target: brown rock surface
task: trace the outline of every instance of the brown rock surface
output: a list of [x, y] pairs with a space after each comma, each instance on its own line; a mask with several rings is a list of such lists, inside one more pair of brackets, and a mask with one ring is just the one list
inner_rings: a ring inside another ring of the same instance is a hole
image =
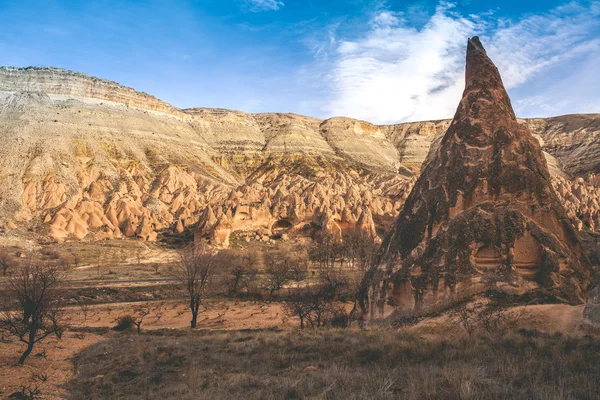
[[363, 314], [371, 318], [385, 317], [398, 310], [414, 313], [490, 289], [513, 295], [542, 298], [578, 304], [584, 300], [590, 277], [588, 261], [582, 252], [578, 237], [554, 191], [548, 167], [540, 146], [527, 127], [518, 123], [497, 69], [488, 57], [479, 40], [476, 36], [468, 41], [466, 64], [466, 87], [454, 118], [430, 162], [424, 167], [393, 228], [383, 243], [378, 265], [367, 274], [363, 283], [361, 302]]

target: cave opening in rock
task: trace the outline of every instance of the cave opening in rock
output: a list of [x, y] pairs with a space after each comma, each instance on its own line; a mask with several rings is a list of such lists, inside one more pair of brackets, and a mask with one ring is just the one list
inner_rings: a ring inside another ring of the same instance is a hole
[[281, 219], [276, 222], [275, 223], [272, 228], [274, 232], [275, 231], [283, 231], [288, 230], [293, 226], [291, 222], [289, 220], [285, 219]]

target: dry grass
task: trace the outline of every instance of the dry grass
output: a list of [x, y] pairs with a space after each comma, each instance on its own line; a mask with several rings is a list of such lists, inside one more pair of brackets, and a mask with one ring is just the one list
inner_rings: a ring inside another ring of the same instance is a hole
[[480, 337], [452, 342], [424, 340], [404, 332], [343, 330], [298, 331], [167, 332], [139, 335], [124, 334], [86, 349], [75, 358], [77, 377], [68, 385], [73, 399], [170, 399], [293, 399], [297, 398], [350, 399], [376, 398], [435, 399], [588, 399], [600, 397], [600, 342], [590, 338], [578, 339], [523, 330], [500, 337]]

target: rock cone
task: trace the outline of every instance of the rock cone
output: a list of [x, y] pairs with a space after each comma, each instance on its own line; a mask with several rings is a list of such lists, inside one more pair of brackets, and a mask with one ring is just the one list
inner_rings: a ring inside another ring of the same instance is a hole
[[589, 279], [589, 265], [582, 252], [578, 237], [552, 187], [548, 167], [540, 146], [527, 127], [518, 123], [498, 70], [487, 55], [479, 39], [475, 37], [468, 40], [466, 60], [466, 88], [453, 120], [434, 156], [424, 169], [407, 200], [394, 226], [385, 238], [376, 266], [364, 277], [360, 301], [365, 317], [385, 317], [397, 310], [413, 313], [467, 296], [492, 290], [512, 295], [542, 298], [546, 301], [583, 302]]

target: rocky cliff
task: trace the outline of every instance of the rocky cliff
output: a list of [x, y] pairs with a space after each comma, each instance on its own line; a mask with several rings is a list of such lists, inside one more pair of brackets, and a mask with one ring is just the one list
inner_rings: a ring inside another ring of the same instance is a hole
[[486, 53], [478, 38], [468, 40], [466, 60], [466, 80], [464, 93], [453, 120], [415, 184], [394, 226], [382, 244], [377, 264], [365, 277], [360, 298], [363, 315], [371, 318], [386, 317], [395, 312], [420, 313], [425, 309], [485, 291], [497, 291], [505, 294], [577, 303], [584, 301], [591, 278], [591, 270], [578, 236], [554, 190], [547, 163], [539, 142], [525, 124], [518, 122], [497, 69]]
[[[250, 240], [272, 240], [286, 232], [304, 234], [322, 227], [336, 232], [358, 225], [382, 235], [397, 216], [423, 164], [435, 150], [451, 121], [437, 121], [381, 126], [348, 118], [317, 119], [293, 114], [254, 114], [222, 109], [177, 109], [151, 96], [106, 80], [55, 68], [0, 68], [0, 227], [15, 234], [27, 234], [28, 228], [57, 240], [89, 240], [128, 237], [155, 240], [162, 234], [192, 231], [226, 245], [232, 233]], [[598, 116], [569, 116], [549, 119], [521, 121], [533, 128], [547, 153], [559, 197], [569, 206], [569, 215], [582, 230], [599, 228], [598, 179], [592, 173], [597, 172], [595, 134], [598, 130]]]

